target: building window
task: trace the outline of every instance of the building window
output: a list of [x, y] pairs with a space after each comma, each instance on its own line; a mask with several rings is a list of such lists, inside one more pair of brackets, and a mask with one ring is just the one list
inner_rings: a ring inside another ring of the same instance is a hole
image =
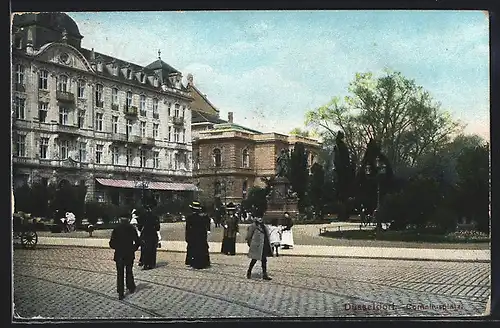
[[17, 49], [22, 49], [23, 45], [23, 38], [20, 36], [16, 36], [15, 39], [15, 45]]
[[128, 79], [132, 79], [132, 71], [129, 69], [126, 70], [127, 77]]
[[167, 105], [168, 113], [169, 118], [171, 115], [171, 103], [168, 103]]
[[79, 110], [78, 113], [78, 127], [80, 128], [84, 128], [85, 118], [85, 111], [83, 110]]
[[126, 108], [129, 109], [132, 105], [132, 92], [128, 91], [126, 94]]
[[113, 147], [112, 150], [112, 164], [114, 165], [118, 165], [119, 163], [119, 151], [118, 147]]
[[142, 137], [146, 137], [146, 122], [142, 121], [141, 122], [141, 135]]
[[46, 90], [48, 90], [48, 75], [49, 75], [48, 71], [44, 70], [41, 70], [39, 73], [39, 79], [38, 83], [39, 85], [39, 89]]
[[172, 129], [169, 125], [168, 130], [168, 141], [169, 141], [173, 140], [171, 139], [172, 137], [171, 136], [172, 130], [171, 132]]
[[178, 143], [179, 142], [180, 134], [180, 129], [178, 128], [174, 128], [174, 142]]
[[131, 149], [127, 149], [126, 152], [126, 164], [127, 166], [132, 165], [132, 151]]
[[132, 133], [132, 121], [129, 119], [127, 119], [126, 122], [126, 131], [127, 135], [131, 135]]
[[220, 167], [221, 165], [221, 150], [216, 148], [216, 149], [213, 150], [213, 162], [215, 167]]
[[174, 169], [176, 170], [180, 169], [180, 164], [181, 160], [180, 155], [179, 153], [175, 153], [174, 158]]
[[247, 183], [247, 181], [244, 181], [242, 187], [242, 198], [245, 199], [246, 199], [248, 186]]
[[201, 155], [199, 149], [196, 153], [195, 160], [195, 167], [196, 169], [200, 169], [200, 167]]
[[100, 164], [102, 160], [103, 146], [104, 145], [96, 145], [96, 163]]
[[45, 137], [41, 137], [40, 140], [40, 151], [39, 155], [41, 159], [46, 159], [48, 158], [48, 154], [49, 138]]
[[96, 113], [96, 130], [99, 131], [103, 131], [103, 114], [101, 113]]
[[184, 127], [182, 130], [182, 143], [186, 143], [186, 130]]
[[60, 91], [64, 92], [68, 92], [69, 88], [68, 87], [68, 78], [66, 75], [62, 75], [58, 77], [57, 82], [57, 90]]
[[113, 67], [113, 75], [117, 76], [118, 74], [118, 67], [119, 66], [115, 65]]
[[113, 88], [112, 91], [112, 104], [117, 105], [118, 103], [118, 90], [117, 88]]
[[182, 107], [181, 117], [184, 117], [185, 115], [185, 107]]
[[39, 122], [46, 122], [48, 110], [48, 103], [40, 102], [39, 105], [39, 114], [38, 116]]
[[153, 118], [157, 119], [159, 118], [158, 107], [158, 99], [153, 99]]
[[159, 168], [159, 153], [158, 151], [154, 151], [153, 154], [153, 162], [154, 168]]
[[87, 151], [86, 150], [87, 146], [85, 142], [80, 142], [79, 145], [79, 158], [81, 162], [86, 162], [87, 159], [86, 158]]
[[95, 96], [96, 106], [102, 108], [103, 106], [103, 85], [99, 84], [96, 84], [95, 92]]
[[68, 158], [69, 150], [69, 141], [67, 140], [61, 140], [60, 143], [60, 159], [64, 160]]
[[249, 153], [248, 149], [244, 149], [242, 155], [242, 165], [244, 168], [248, 168], [249, 166]]
[[78, 87], [78, 98], [85, 98], [85, 81], [81, 80], [78, 80], [77, 89]]
[[155, 123], [153, 123], [153, 136], [156, 140], [158, 138], [159, 134], [159, 124]]
[[113, 133], [118, 133], [118, 116], [114, 116], [112, 117]]
[[174, 117], [179, 117], [180, 113], [180, 106], [179, 104], [175, 104], [174, 115]]
[[16, 119], [19, 119], [24, 120], [25, 118], [25, 104], [26, 100], [23, 98], [19, 97], [15, 97], [15, 100], [14, 105], [15, 109]]
[[143, 95], [140, 96], [140, 101], [139, 105], [140, 109], [140, 115], [142, 116], [146, 116], [146, 97]]
[[214, 195], [216, 196], [220, 196], [222, 192], [222, 186], [220, 181], [216, 181], [214, 184]]
[[145, 150], [140, 150], [140, 167], [145, 167], [146, 165], [146, 154]]
[[156, 77], [154, 77], [153, 83], [154, 87], [158, 87], [158, 78]]
[[19, 64], [17, 64], [15, 68], [15, 74], [16, 78], [15, 82], [20, 85], [24, 85], [24, 79], [25, 69], [23, 65]]
[[69, 123], [68, 121], [69, 109], [64, 107], [60, 107], [59, 110], [59, 124], [66, 125], [70, 124]]
[[26, 136], [24, 135], [22, 135], [18, 134], [16, 140], [16, 155], [19, 157], [25, 157], [26, 155]]

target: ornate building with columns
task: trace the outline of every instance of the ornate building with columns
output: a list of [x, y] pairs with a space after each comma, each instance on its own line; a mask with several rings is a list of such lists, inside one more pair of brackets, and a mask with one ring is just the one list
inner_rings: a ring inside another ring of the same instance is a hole
[[145, 67], [81, 47], [82, 36], [76, 23], [65, 13], [40, 13], [36, 14], [17, 14], [13, 17], [12, 36], [12, 159], [14, 187], [39, 181], [45, 184], [59, 184], [63, 181], [76, 185], [84, 183], [87, 187], [86, 199], [121, 204], [135, 202], [143, 189], [154, 190], [157, 198], [191, 194], [197, 187], [192, 183], [191, 104], [192, 98], [188, 89], [181, 82], [182, 74], [159, 58]]

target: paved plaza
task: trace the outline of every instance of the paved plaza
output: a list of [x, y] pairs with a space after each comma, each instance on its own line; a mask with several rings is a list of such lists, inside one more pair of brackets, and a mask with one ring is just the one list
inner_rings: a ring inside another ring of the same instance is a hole
[[228, 256], [217, 254], [211, 254], [212, 267], [204, 270], [194, 270], [184, 265], [184, 253], [158, 252], [158, 268], [144, 272], [135, 265], [134, 270], [138, 290], [133, 294], [126, 294], [125, 300], [119, 301], [116, 292], [116, 272], [111, 249], [40, 245], [36, 250], [15, 249], [13, 257], [14, 269], [14, 294], [15, 314], [17, 318], [65, 318], [78, 319], [101, 318], [220, 318], [237, 317], [256, 318], [269, 317], [422, 316], [477, 316], [483, 314], [490, 294], [490, 263], [476, 262], [407, 261], [402, 260], [330, 258], [287, 256], [269, 259], [269, 273], [274, 280], [268, 282], [261, 279], [260, 263], [256, 265], [252, 279], [246, 279], [245, 274], [249, 260], [245, 255]]

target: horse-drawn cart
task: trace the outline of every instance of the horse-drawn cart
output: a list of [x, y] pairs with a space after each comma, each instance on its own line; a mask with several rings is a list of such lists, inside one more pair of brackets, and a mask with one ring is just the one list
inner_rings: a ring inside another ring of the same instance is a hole
[[38, 236], [36, 231], [35, 226], [31, 219], [26, 219], [21, 216], [17, 214], [13, 214], [13, 240], [14, 244], [21, 244], [25, 248], [29, 249], [33, 249], [36, 247], [38, 240]]

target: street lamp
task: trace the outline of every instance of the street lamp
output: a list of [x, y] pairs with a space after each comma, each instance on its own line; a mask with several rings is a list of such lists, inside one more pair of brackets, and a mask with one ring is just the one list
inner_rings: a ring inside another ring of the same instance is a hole
[[377, 228], [381, 228], [381, 224], [377, 215], [380, 207], [380, 181], [382, 177], [386, 174], [386, 167], [385, 163], [381, 162], [379, 157], [378, 156], [375, 160], [375, 165], [373, 168], [371, 164], [367, 164], [365, 170], [366, 175], [376, 179], [377, 187], [377, 203], [375, 211], [375, 218], [377, 221]]
[[141, 200], [143, 207], [145, 204], [145, 198], [144, 200], [145, 194], [145, 190], [148, 189], [149, 185], [149, 181], [147, 181], [144, 177], [140, 177], [139, 180], [135, 181], [135, 188], [140, 188], [141, 190]]

